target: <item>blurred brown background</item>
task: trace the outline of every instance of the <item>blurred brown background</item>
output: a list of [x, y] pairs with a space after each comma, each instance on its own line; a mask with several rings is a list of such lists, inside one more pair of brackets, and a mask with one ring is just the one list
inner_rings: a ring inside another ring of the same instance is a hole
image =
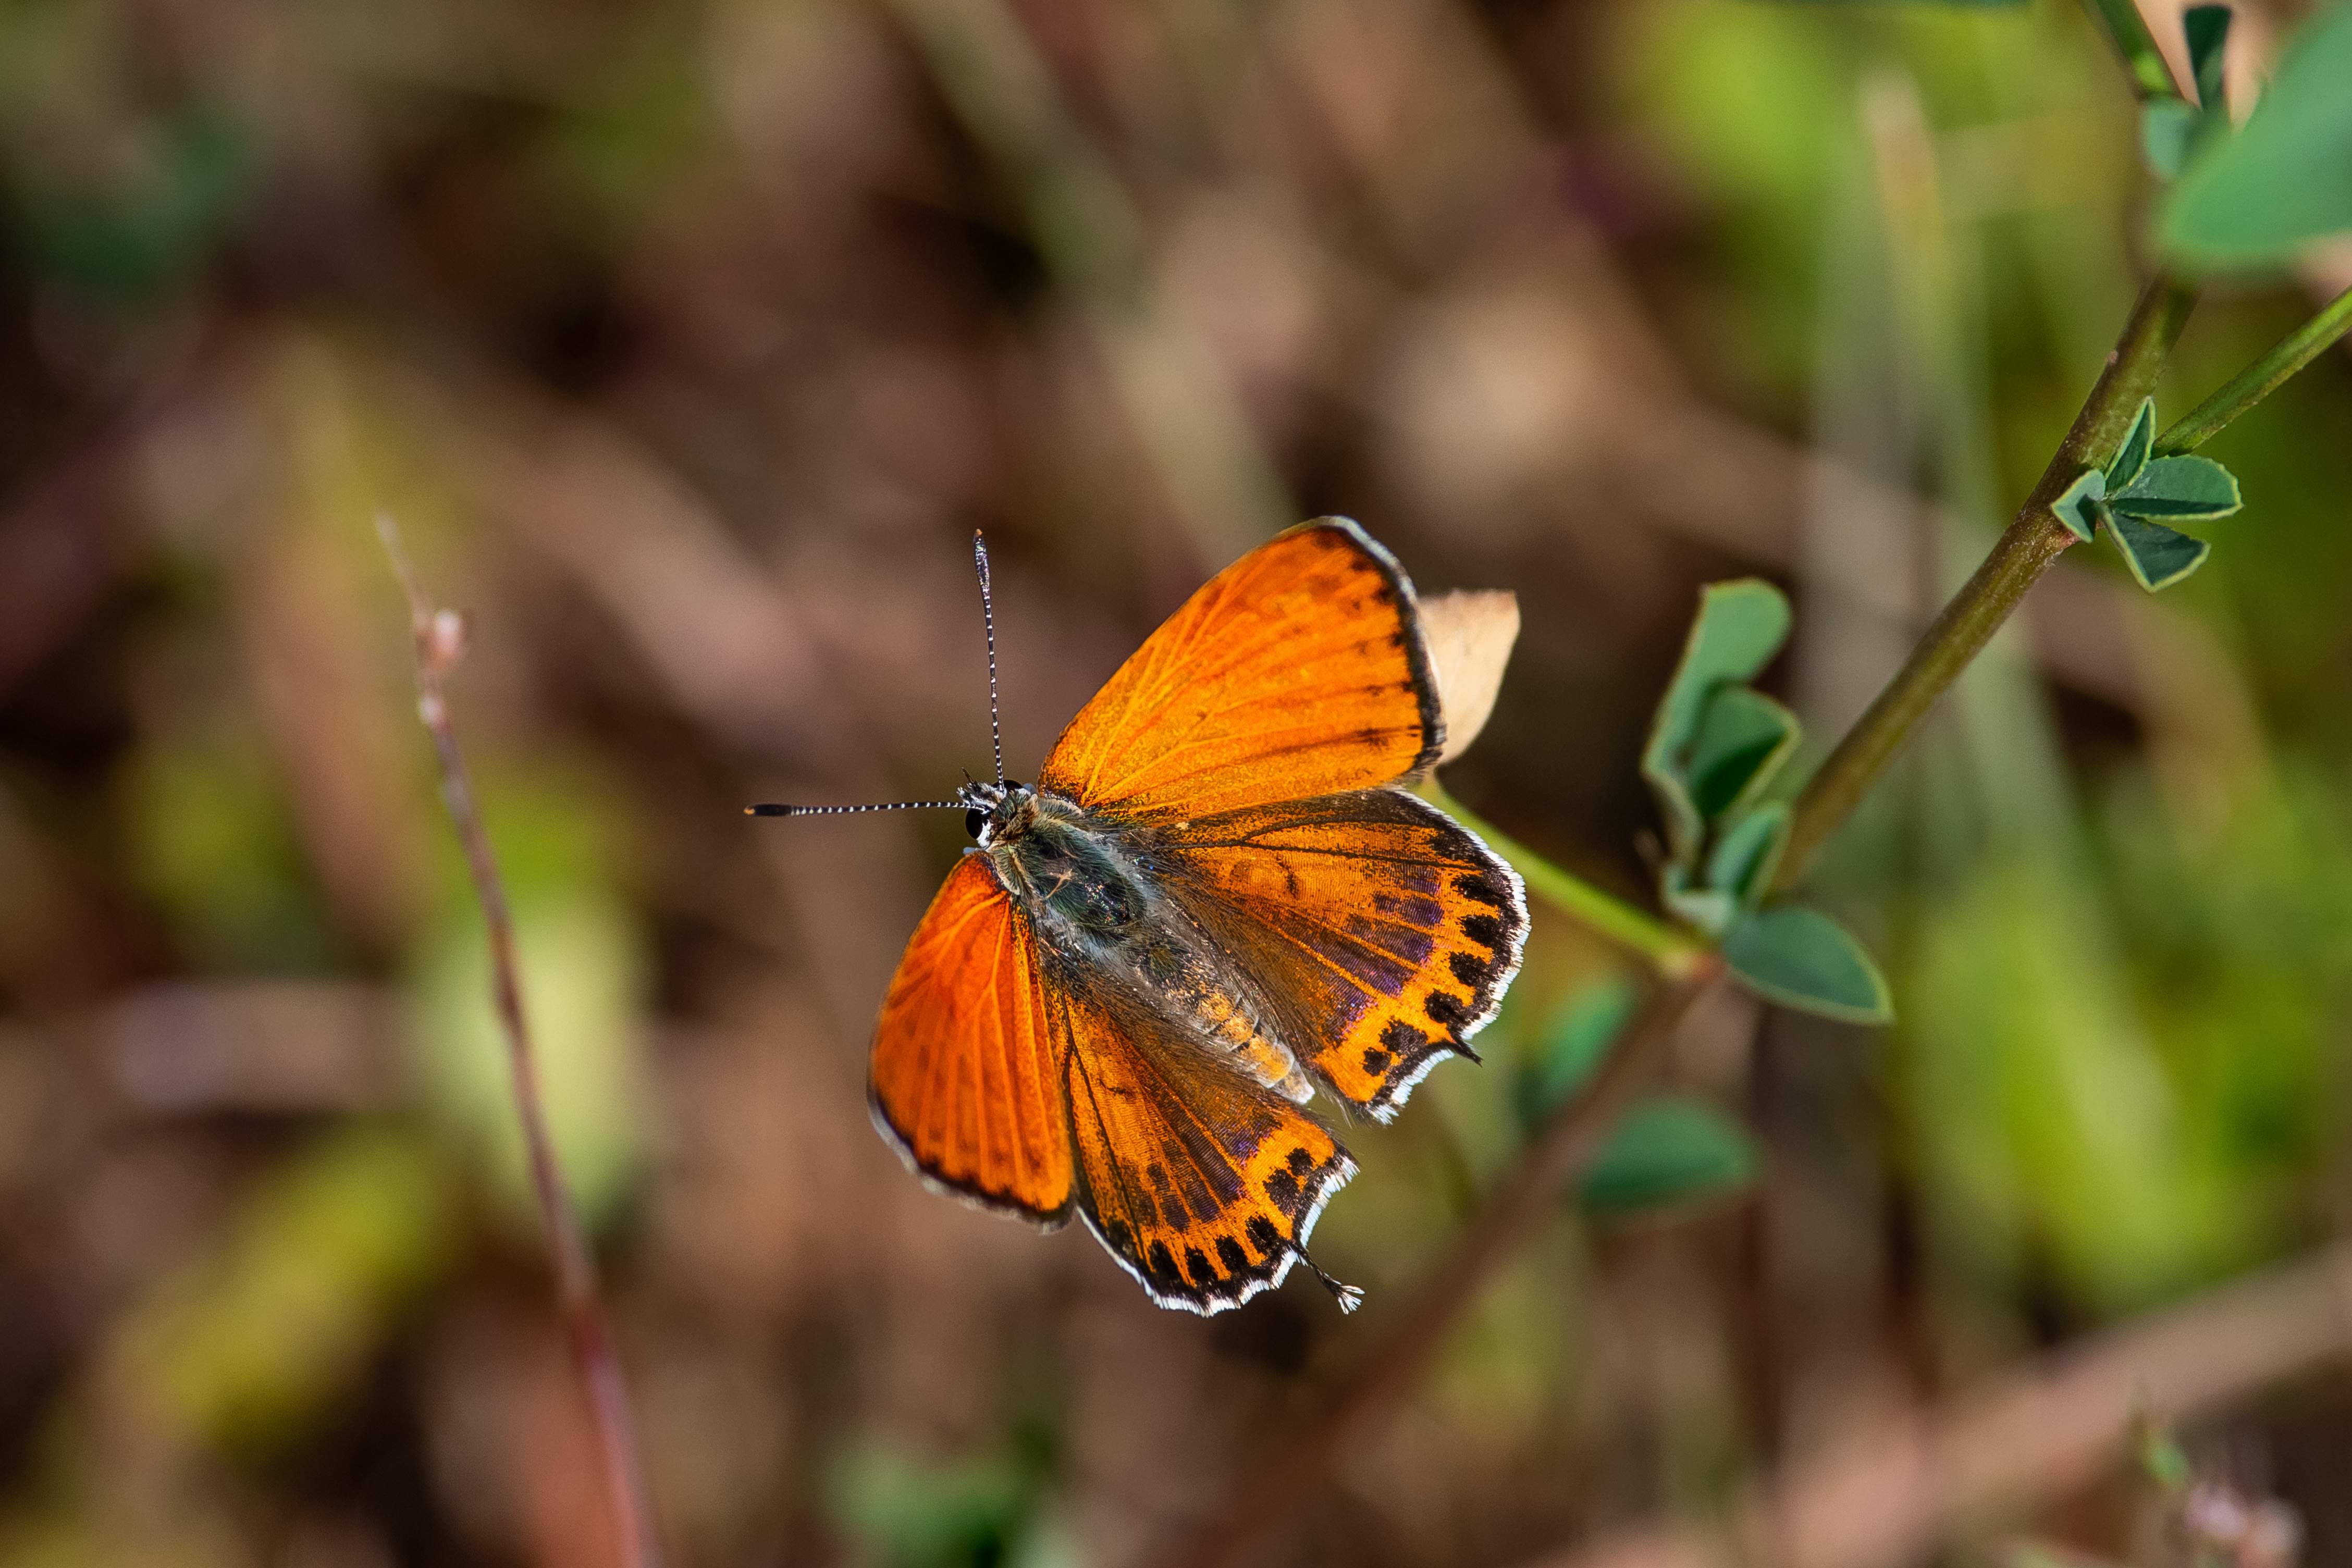
[[[751, 824], [743, 802], [933, 797], [989, 762], [972, 528], [992, 543], [1009, 771], [1027, 778], [1065, 718], [1207, 572], [1300, 517], [1356, 516], [1430, 589], [1512, 588], [1526, 624], [1493, 725], [1447, 781], [1470, 806], [1583, 875], [1644, 898], [1639, 743], [1703, 580], [1760, 572], [1796, 598], [1798, 642], [1770, 679], [1825, 739], [1853, 717], [2040, 468], [2125, 314], [2146, 207], [2123, 77], [2073, 7], [1845, 9], [1700, 0], [837, 0], [365, 5], [352, 0], [7, 0], [0, 38], [0, 1564], [608, 1564], [595, 1457], [520, 1183], [473, 913], [414, 717], [404, 613], [372, 521], [395, 512], [436, 594], [475, 617], [457, 711], [515, 898], [559, 1136], [600, 1244], [666, 1535], [679, 1563], [1125, 1564], [1206, 1509], [1441, 1251], [1519, 1143], [1526, 1066], [1623, 999], [1625, 961], [1547, 908], [1486, 1067], [1446, 1065], [1393, 1127], [1346, 1130], [1366, 1171], [1326, 1216], [1318, 1255], [1374, 1309], [1345, 1322], [1307, 1280], [1213, 1322], [1156, 1311], [1083, 1233], [1043, 1238], [923, 1193], [869, 1130], [861, 1095], [866, 1031], [900, 945], [961, 840], [955, 815]], [[1738, 1486], [2078, 1335], [2325, 1244], [2352, 1212], [2346, 1159], [2352, 377], [2334, 356], [2215, 444], [2250, 497], [2193, 583], [2148, 601], [2097, 550], [2074, 551], [1818, 879], [1889, 968], [1904, 1021], [1869, 1032], [1718, 1006], [1685, 1031], [1675, 1076], [1747, 1120], [1766, 1155], [1756, 1185], [1628, 1222], [1559, 1211], [1458, 1330], [1405, 1411], [1351, 1448], [1274, 1561], [1507, 1564], [1658, 1514], [1707, 1514]], [[2352, 1383], [2330, 1357], [2233, 1393], [2182, 1432], [2200, 1475], [2299, 1510], [2304, 1561], [2352, 1563]], [[1948, 1528], [1940, 1562], [2000, 1557], [2019, 1531], [2147, 1561], [2146, 1500], [2125, 1471]], [[2179, 413], [2308, 310], [2294, 286], [2222, 289], [2192, 323], [2165, 407]], [[2294, 16], [2242, 11], [2252, 60]]]

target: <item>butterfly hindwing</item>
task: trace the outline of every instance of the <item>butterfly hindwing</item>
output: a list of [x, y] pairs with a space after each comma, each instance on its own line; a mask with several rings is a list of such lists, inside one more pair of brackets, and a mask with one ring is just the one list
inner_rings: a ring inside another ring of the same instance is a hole
[[967, 1200], [1052, 1228], [1066, 1220], [1073, 1197], [1073, 1165], [1060, 1073], [1066, 1050], [1061, 1017], [1046, 993], [1028, 917], [1003, 891], [982, 854], [964, 856], [939, 893], [905, 952], [882, 1009], [871, 1059], [869, 1094], [878, 1127], [921, 1176]]
[[1443, 742], [1438, 692], [1408, 580], [1388, 552], [1346, 518], [1327, 518], [1296, 528], [1241, 559], [1202, 588], [1137, 651], [1066, 729], [1044, 766], [1040, 786], [1085, 805], [1142, 821], [1208, 815], [1268, 800], [1302, 799], [1383, 784], [1433, 764]]
[[1091, 1229], [1159, 1305], [1205, 1312], [1220, 1312], [1280, 1282], [1299, 1257], [1323, 1204], [1357, 1169], [1326, 1128], [1282, 1099], [1212, 1060], [1157, 1016], [1076, 985], [1055, 990], [1066, 1007], [1072, 1045], [1066, 1073], [1079, 1173], [1078, 1205]]
[[[1390, 555], [1346, 519], [1327, 518], [1290, 530], [1219, 573], [1145, 643], [1062, 734], [1036, 785], [967, 786], [981, 846], [953, 871], [902, 958], [877, 1032], [870, 1090], [877, 1124], [921, 1175], [967, 1199], [1051, 1228], [1074, 1212], [1160, 1305], [1214, 1313], [1279, 1283], [1298, 1261], [1322, 1207], [1357, 1168], [1327, 1128], [1297, 1107], [1314, 1079], [1351, 1107], [1388, 1120], [1423, 1074], [1490, 1019], [1521, 956], [1528, 915], [1519, 878], [1470, 833], [1395, 784], [1433, 766], [1444, 740], [1436, 679], [1411, 584]], [[1358, 1294], [1323, 1276], [1346, 1308]]]
[[1467, 1038], [1491, 1018], [1520, 959], [1528, 920], [1523, 888], [1517, 874], [1473, 835], [1424, 801], [1396, 789], [1375, 789], [1223, 813], [1163, 831], [1153, 840], [1165, 891], [1234, 967], [1252, 978], [1303, 1062], [1336, 1096], [1381, 1120], [1389, 1120], [1423, 1073], [1448, 1053], [1467, 1053]]

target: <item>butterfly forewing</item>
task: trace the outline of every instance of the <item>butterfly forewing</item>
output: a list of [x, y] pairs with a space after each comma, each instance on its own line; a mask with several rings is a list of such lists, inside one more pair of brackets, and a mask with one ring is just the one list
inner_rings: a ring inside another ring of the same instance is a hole
[[1346, 519], [1323, 519], [1290, 531], [1218, 574], [1138, 651], [1062, 734], [1034, 791], [1019, 785], [972, 788], [985, 810], [981, 846], [953, 872], [903, 958], [877, 1029], [872, 1078], [877, 1120], [923, 1175], [970, 1199], [1051, 1225], [1074, 1209], [1160, 1305], [1215, 1312], [1283, 1280], [1324, 1204], [1356, 1167], [1328, 1130], [1276, 1092], [1306, 1093], [1292, 1059], [1348, 1104], [1386, 1120], [1421, 1075], [1490, 1019], [1520, 957], [1527, 912], [1517, 875], [1443, 813], [1391, 786], [1434, 764], [1444, 737], [1435, 680], [1411, 584], [1386, 552]]
[[1434, 676], [1412, 604], [1412, 588], [1388, 553], [1346, 519], [1324, 519], [1297, 528], [1242, 559], [1202, 587], [1133, 654], [1064, 732], [1045, 765], [1040, 786], [1087, 806], [1140, 820], [1203, 816], [1274, 800], [1297, 800], [1386, 783], [1433, 763], [1443, 738]]
[[871, 1064], [870, 1092], [878, 1124], [921, 1174], [965, 1198], [1051, 1227], [1066, 1219], [1072, 1197], [1072, 1156], [1063, 1103], [1061, 1013], [1050, 1007], [1028, 918], [1011, 900], [981, 854], [968, 854], [950, 873], [903, 956], [879, 1018]]
[[1081, 978], [1055, 994], [1066, 1006], [1071, 1043], [1066, 1079], [1080, 1176], [1079, 1203], [1092, 1230], [1160, 1305], [1207, 1312], [1237, 1304], [1285, 1278], [1326, 1201], [1357, 1168], [1327, 1129], [1284, 1100], [1206, 1057], [1160, 1018], [1114, 997], [1091, 995]]
[[1520, 880], [1498, 857], [1433, 806], [1394, 789], [1376, 789], [1235, 811], [1192, 821], [1168, 841], [1163, 887], [1237, 970], [1254, 980], [1307, 1067], [1339, 1099], [1386, 1121], [1434, 1061], [1465, 1049], [1468, 1037], [1491, 1018], [1520, 959], [1528, 918]]

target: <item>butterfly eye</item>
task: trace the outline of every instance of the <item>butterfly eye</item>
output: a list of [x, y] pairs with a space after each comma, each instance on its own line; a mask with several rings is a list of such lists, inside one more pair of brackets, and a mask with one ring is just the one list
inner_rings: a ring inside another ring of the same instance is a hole
[[986, 813], [976, 808], [967, 810], [965, 816], [965, 825], [968, 834], [975, 839], [979, 838], [986, 820]]

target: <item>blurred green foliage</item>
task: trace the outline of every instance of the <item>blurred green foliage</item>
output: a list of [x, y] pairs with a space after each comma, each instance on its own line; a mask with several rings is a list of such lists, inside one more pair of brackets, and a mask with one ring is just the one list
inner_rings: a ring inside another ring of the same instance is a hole
[[231, 726], [160, 739], [124, 771], [124, 810], [132, 836], [126, 847], [136, 874], [194, 967], [218, 973], [299, 971], [328, 967], [339, 956], [331, 925], [326, 921], [279, 777], [256, 730]]
[[2163, 216], [2163, 236], [2170, 249], [2192, 263], [2220, 269], [2277, 265], [2320, 239], [2352, 228], [2352, 98], [2344, 89], [2352, 77], [2352, 14], [2340, 5], [2320, 7], [2291, 41], [2274, 78], [2267, 83], [2253, 111], [2235, 135], [2207, 137], [2170, 197]]
[[108, 1371], [122, 1396], [170, 1427], [233, 1451], [257, 1457], [283, 1450], [363, 1373], [397, 1314], [447, 1259], [453, 1240], [443, 1183], [430, 1150], [412, 1138], [373, 1130], [330, 1135], [271, 1174], [247, 1196], [218, 1241], [158, 1289], [117, 1327]]

